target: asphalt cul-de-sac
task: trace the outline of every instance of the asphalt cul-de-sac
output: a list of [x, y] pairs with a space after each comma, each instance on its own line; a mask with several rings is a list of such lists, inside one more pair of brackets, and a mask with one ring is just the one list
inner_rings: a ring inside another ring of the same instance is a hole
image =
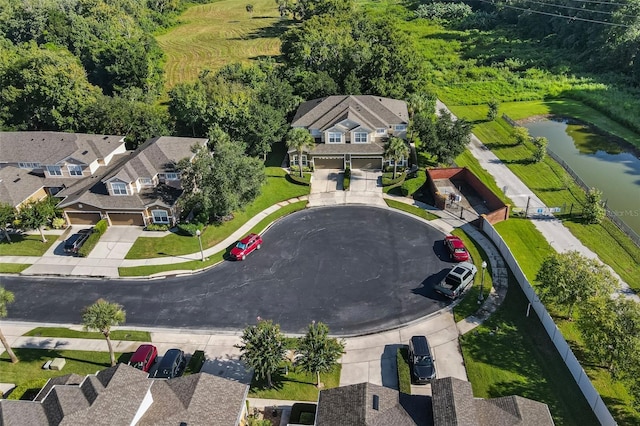
[[401, 325], [439, 310], [449, 303], [432, 291], [433, 284], [441, 279], [451, 266], [442, 244], [443, 233], [414, 218], [391, 210], [364, 206], [338, 206], [303, 210], [281, 219], [265, 232], [263, 246], [242, 262], [227, 261], [205, 272], [195, 275], [147, 281], [54, 279], [3, 277], [3, 284], [17, 296], [10, 308], [8, 319], [28, 321], [63, 323], [80, 323], [82, 308], [101, 297], [122, 304], [127, 312], [127, 326], [181, 327], [223, 330], [236, 330], [255, 322], [258, 316], [279, 323], [284, 332], [301, 333], [312, 320], [326, 322], [334, 334], [350, 335], [377, 331]]

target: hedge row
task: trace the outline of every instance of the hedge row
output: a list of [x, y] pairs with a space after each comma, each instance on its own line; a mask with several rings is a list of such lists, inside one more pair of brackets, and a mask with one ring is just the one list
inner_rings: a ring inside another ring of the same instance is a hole
[[382, 185], [385, 186], [399, 185], [403, 183], [406, 177], [406, 173], [399, 173], [397, 174], [395, 179], [392, 178], [392, 173], [384, 173], [382, 177]]
[[346, 168], [344, 172], [343, 183], [343, 190], [349, 190], [350, 184], [351, 171], [350, 168]]
[[94, 248], [108, 227], [108, 223], [105, 219], [101, 219], [103, 220], [98, 221], [92, 230], [94, 231], [80, 248], [78, 251], [78, 257], [87, 257]]
[[397, 349], [397, 366], [399, 389], [400, 392], [406, 394], [411, 394], [411, 375], [409, 363], [408, 358], [408, 351], [407, 347], [401, 347]]

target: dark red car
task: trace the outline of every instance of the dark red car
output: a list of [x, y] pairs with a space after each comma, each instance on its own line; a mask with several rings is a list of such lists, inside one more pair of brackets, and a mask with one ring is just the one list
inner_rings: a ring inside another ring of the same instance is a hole
[[144, 344], [140, 346], [132, 356], [128, 364], [134, 367], [143, 371], [148, 372], [150, 368], [156, 360], [158, 352], [156, 347], [152, 345], [148, 344]]
[[463, 242], [459, 237], [450, 235], [445, 237], [445, 245], [449, 252], [451, 259], [457, 262], [462, 262], [469, 261], [470, 257], [468, 252]]
[[235, 247], [231, 250], [230, 255], [233, 259], [238, 260], [245, 260], [247, 255], [248, 255], [255, 250], [260, 249], [263, 241], [261, 236], [253, 233], [248, 235], [238, 242]]

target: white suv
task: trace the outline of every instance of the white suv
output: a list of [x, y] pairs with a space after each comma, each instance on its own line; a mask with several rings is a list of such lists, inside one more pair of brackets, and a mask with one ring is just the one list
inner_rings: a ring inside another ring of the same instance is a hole
[[477, 270], [476, 266], [468, 262], [461, 262], [452, 269], [441, 283], [435, 286], [435, 291], [451, 299], [455, 299], [462, 294], [467, 287], [472, 283]]

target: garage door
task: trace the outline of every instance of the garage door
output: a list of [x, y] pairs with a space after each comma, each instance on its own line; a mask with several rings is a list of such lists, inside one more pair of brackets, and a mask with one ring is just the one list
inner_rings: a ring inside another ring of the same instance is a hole
[[87, 213], [71, 212], [67, 212], [67, 216], [71, 225], [93, 225], [97, 223], [101, 218], [100, 213]]
[[315, 158], [314, 161], [315, 168], [320, 169], [342, 169], [344, 166], [344, 161], [343, 157], [335, 157], [333, 158]]
[[109, 217], [112, 225], [129, 225], [144, 226], [144, 221], [141, 213], [109, 213]]
[[354, 169], [382, 169], [382, 158], [352, 158], [351, 163], [351, 167]]

